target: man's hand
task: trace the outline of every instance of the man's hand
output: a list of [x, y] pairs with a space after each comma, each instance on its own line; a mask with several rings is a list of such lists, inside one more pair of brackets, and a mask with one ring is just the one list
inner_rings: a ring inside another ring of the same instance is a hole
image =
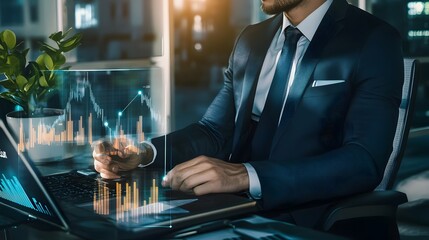
[[135, 145], [130, 145], [128, 140], [124, 138], [118, 138], [111, 143], [107, 141], [98, 141], [93, 144], [93, 150], [94, 166], [95, 170], [99, 172], [102, 178], [111, 179], [120, 178], [119, 171], [128, 171], [133, 169], [137, 167], [142, 161], [142, 155], [139, 153], [141, 152]]
[[247, 171], [244, 165], [230, 163], [217, 159], [211, 158], [204, 156], [200, 156], [196, 158], [175, 166], [172, 170], [168, 172], [162, 183], [163, 187], [170, 187], [174, 190], [178, 190], [186, 192], [192, 192], [197, 195], [201, 195], [211, 193], [239, 192], [249, 190], [249, 179]]

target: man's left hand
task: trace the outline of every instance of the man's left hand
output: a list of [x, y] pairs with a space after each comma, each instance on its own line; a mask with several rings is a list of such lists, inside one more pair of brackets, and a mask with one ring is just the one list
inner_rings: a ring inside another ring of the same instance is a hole
[[170, 187], [174, 190], [178, 190], [186, 192], [192, 192], [196, 195], [202, 195], [212, 193], [240, 192], [249, 190], [249, 179], [247, 171], [243, 164], [238, 164], [230, 163], [217, 159], [204, 156], [200, 156], [198, 157], [178, 165], [168, 172], [162, 183], [163, 187]]

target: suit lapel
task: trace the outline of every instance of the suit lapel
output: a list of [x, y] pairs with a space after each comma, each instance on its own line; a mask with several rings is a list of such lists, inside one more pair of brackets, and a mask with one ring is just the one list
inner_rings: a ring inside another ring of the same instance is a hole
[[285, 131], [290, 119], [292, 118], [305, 90], [309, 86], [309, 82], [317, 64], [322, 54], [324, 48], [332, 37], [333, 37], [342, 29], [343, 25], [340, 21], [345, 17], [346, 10], [348, 3], [343, 0], [334, 0], [331, 6], [319, 26], [311, 42], [308, 47], [304, 56], [297, 70], [294, 82], [291, 87], [279, 127], [273, 139], [272, 149], [277, 145], [280, 138], [285, 132]]
[[241, 151], [242, 151], [248, 137], [249, 131], [249, 127], [256, 88], [260, 72], [267, 52], [272, 41], [282, 22], [282, 15], [280, 14], [272, 19], [268, 24], [258, 26], [261, 30], [254, 30], [248, 37], [251, 43], [249, 48], [250, 54], [247, 63], [243, 81], [241, 98], [240, 100], [240, 104], [236, 118], [236, 125], [234, 133], [233, 148], [234, 149], [231, 160], [236, 156], [242, 156]]

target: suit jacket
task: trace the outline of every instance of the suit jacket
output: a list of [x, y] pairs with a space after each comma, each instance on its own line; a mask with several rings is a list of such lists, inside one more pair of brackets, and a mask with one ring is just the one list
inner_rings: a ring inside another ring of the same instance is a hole
[[[261, 201], [263, 208], [268, 209], [293, 206], [311, 201], [322, 200], [373, 190], [382, 178], [385, 166], [392, 150], [392, 143], [396, 127], [403, 80], [403, 61], [400, 36], [392, 27], [371, 15], [349, 4], [344, 0], [335, 0], [323, 19], [301, 62], [287, 100], [289, 108], [283, 115], [278, 129], [273, 137], [269, 160], [250, 162], [255, 169], [259, 178], [263, 197]], [[265, 55], [276, 32], [282, 24], [282, 16], [278, 15], [258, 24], [249, 26], [242, 31], [231, 54], [228, 67], [224, 74], [224, 85], [202, 119], [197, 123], [168, 135], [167, 140], [169, 167], [200, 155], [216, 157], [233, 162], [245, 162], [250, 159], [248, 142], [250, 119], [256, 86]]]

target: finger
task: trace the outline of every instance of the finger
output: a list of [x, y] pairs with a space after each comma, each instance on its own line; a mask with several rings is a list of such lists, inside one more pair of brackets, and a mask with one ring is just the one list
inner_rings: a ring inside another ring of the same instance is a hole
[[170, 187], [175, 190], [181, 189], [181, 185], [190, 177], [196, 175], [209, 169], [212, 168], [212, 164], [205, 162], [201, 162], [203, 163], [199, 163], [187, 168], [179, 170], [173, 169], [172, 173], [170, 177]]
[[209, 158], [205, 156], [200, 156], [195, 158], [180, 164], [177, 165], [173, 168], [177, 171], [181, 171], [188, 168], [205, 162], [209, 162]]
[[141, 162], [139, 157], [135, 155], [132, 156], [128, 158], [129, 159], [119, 161], [115, 161], [115, 162], [118, 166], [120, 171], [126, 171], [131, 170], [137, 167], [140, 163]]
[[[203, 168], [205, 165], [205, 169], [206, 169], [211, 166], [211, 162], [210, 162], [208, 157], [204, 156], [200, 156], [185, 162], [177, 165], [171, 170], [166, 175], [161, 183], [162, 187], [171, 187], [174, 182], [175, 186], [178, 180], [174, 180], [176, 174], [181, 174], [181, 172], [185, 172], [188, 168], [199, 165], [203, 164]], [[183, 177], [179, 177], [179, 182], [187, 176], [181, 176]]]
[[164, 187], [170, 187], [171, 174], [171, 169], [163, 178], [161, 184]]
[[183, 181], [181, 183], [176, 190], [183, 191], [181, 192], [186, 192], [193, 191], [194, 188], [198, 186], [206, 183], [210, 181], [212, 179], [208, 176], [207, 176], [205, 170], [204, 172], [200, 172], [196, 174], [190, 176]]
[[119, 166], [116, 164], [104, 164], [100, 162], [96, 161], [94, 163], [94, 168], [99, 172], [106, 172], [106, 171], [110, 172], [115, 173], [119, 172]]
[[111, 157], [106, 154], [102, 153], [97, 153], [94, 149], [93, 154], [93, 156], [94, 160], [95, 160], [104, 164], [106, 164], [106, 165], [111, 163], [112, 161]]
[[195, 195], [199, 196], [211, 193], [217, 193], [224, 192], [226, 191], [222, 191], [219, 187], [219, 184], [215, 182], [208, 181], [204, 183], [194, 187], [192, 190]]
[[105, 179], [117, 179], [121, 177], [121, 176], [115, 174], [109, 173], [100, 173], [100, 176]]
[[122, 146], [120, 150], [118, 150], [118, 156], [122, 158], [127, 158], [133, 155], [136, 155], [137, 153], [137, 147], [136, 147], [132, 145], [128, 145], [130, 146], [123, 147]]
[[115, 165], [105, 165], [98, 162], [97, 161], [94, 165], [95, 170], [100, 173], [100, 175], [104, 178], [112, 179], [113, 178], [117, 178], [121, 177], [117, 174], [118, 170], [118, 167]]
[[128, 145], [130, 146], [125, 147], [123, 153], [127, 156], [133, 155], [135, 154], [139, 154], [139, 150], [140, 150], [139, 148], [133, 145]]
[[118, 137], [120, 138], [115, 138], [113, 142], [113, 144], [114, 148], [115, 148], [121, 151], [128, 145], [128, 139], [124, 137]]
[[97, 153], [106, 153], [106, 146], [105, 146], [106, 144], [102, 141], [97, 141], [92, 144], [93, 151]]

